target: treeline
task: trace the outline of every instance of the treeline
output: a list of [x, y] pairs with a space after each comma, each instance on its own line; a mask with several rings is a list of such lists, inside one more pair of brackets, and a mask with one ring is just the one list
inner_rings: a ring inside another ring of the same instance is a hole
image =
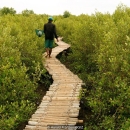
[[[4, 7], [2, 8], [0, 8], [0, 16], [11, 14], [9, 15], [16, 15], [17, 13], [17, 12], [14, 8]], [[31, 10], [25, 9], [27, 10], [23, 10], [21, 13], [21, 14], [26, 15], [35, 14], [33, 10]]]
[[[17, 13], [17, 12], [14, 8], [4, 7], [2, 8], [0, 8], [0, 16], [7, 15], [12, 15], [21, 14], [25, 16], [28, 16], [32, 14], [34, 14], [36, 13], [32, 10], [30, 10], [26, 9], [19, 13]], [[69, 11], [64, 11], [63, 16], [65, 18], [69, 17], [71, 14]], [[48, 15], [44, 13], [43, 15]]]

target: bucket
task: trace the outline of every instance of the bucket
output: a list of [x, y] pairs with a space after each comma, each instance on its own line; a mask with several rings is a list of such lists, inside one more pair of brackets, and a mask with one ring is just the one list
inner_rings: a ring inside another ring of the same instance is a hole
[[36, 34], [39, 38], [40, 37], [44, 34], [43, 30], [35, 29]]

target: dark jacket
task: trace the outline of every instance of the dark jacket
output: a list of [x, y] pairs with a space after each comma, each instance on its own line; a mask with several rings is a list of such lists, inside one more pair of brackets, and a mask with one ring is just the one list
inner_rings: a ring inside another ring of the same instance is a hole
[[55, 24], [54, 24], [50, 22], [49, 22], [45, 24], [44, 23], [44, 28], [43, 28], [45, 35], [45, 40], [53, 40], [55, 36], [56, 40], [57, 38], [56, 29]]

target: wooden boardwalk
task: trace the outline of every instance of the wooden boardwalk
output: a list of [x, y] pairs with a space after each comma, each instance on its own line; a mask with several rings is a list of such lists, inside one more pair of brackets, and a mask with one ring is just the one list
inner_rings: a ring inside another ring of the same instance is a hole
[[[78, 98], [82, 83], [82, 80], [78, 78], [78, 76], [73, 74], [73, 73], [62, 64], [61, 63], [56, 57], [58, 54], [64, 50], [65, 50], [71, 46], [67, 44], [60, 40], [57, 44], [59, 45], [53, 49], [52, 52], [52, 58], [47, 58], [45, 61], [44, 65], [48, 71], [50, 75], [52, 75], [53, 80], [54, 80], [52, 85], [50, 86], [49, 91], [47, 91], [45, 96], [43, 98], [41, 103], [36, 111], [29, 120], [24, 130], [53, 130], [52, 126], [56, 130], [56, 126], [59, 127], [71, 125], [76, 125], [76, 123], [81, 122], [82, 122], [82, 120], [78, 120], [79, 111], [80, 107], [79, 108], [80, 102], [79, 98]], [[57, 128], [59, 130], [61, 129], [59, 128]]]

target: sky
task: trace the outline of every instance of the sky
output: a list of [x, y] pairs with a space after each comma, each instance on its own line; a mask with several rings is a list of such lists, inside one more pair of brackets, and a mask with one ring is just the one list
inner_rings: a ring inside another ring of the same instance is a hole
[[4, 7], [15, 8], [13, 9], [17, 11], [17, 13], [21, 13], [22, 11], [27, 9], [28, 10], [32, 10], [35, 12], [33, 13], [40, 14], [57, 15], [63, 15], [64, 12], [67, 11], [74, 15], [86, 14], [90, 15], [95, 13], [96, 12], [106, 13], [108, 12], [111, 14], [116, 10], [117, 6], [121, 5], [122, 4], [128, 6], [126, 7], [130, 7], [130, 0], [0, 0], [0, 9]]

